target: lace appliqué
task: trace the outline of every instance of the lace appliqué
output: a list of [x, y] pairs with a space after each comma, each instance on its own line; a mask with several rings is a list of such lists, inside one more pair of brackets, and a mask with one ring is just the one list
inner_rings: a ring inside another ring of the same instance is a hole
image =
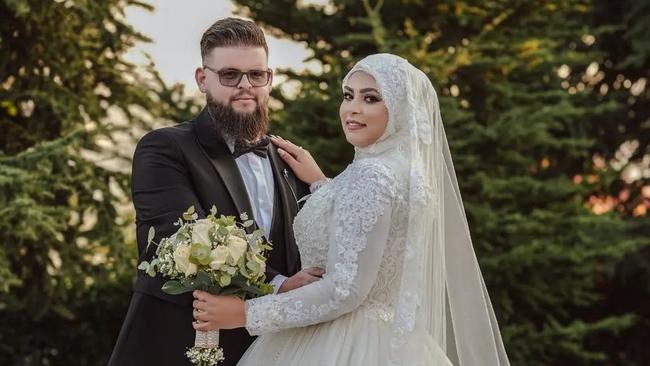
[[[346, 184], [351, 184], [352, 189], [343, 190], [334, 211], [341, 214], [338, 218], [335, 240], [338, 245], [338, 259], [335, 270], [336, 295], [339, 301], [349, 296], [349, 290], [357, 273], [357, 254], [367, 246], [367, 235], [373, 228], [379, 216], [383, 214], [383, 207], [387, 206], [396, 197], [396, 183], [384, 165], [374, 165], [373, 160], [369, 159], [359, 163], [358, 179], [354, 177]], [[354, 184], [365, 184], [365, 190], [355, 189]]]
[[327, 231], [331, 215], [334, 196], [331, 193], [331, 185], [327, 184], [311, 195], [301, 210], [295, 218], [293, 227], [295, 240], [299, 248], [301, 263], [303, 268], [314, 267], [319, 267], [324, 268], [327, 263], [328, 235]]

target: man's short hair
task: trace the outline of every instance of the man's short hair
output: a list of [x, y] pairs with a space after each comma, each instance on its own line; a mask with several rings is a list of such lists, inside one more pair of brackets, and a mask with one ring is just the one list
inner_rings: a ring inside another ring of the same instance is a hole
[[217, 47], [248, 46], [255, 47], [263, 47], [268, 57], [268, 48], [264, 34], [260, 27], [251, 21], [229, 17], [217, 21], [206, 30], [203, 35], [200, 42], [202, 59], [205, 59], [206, 55], [213, 49]]

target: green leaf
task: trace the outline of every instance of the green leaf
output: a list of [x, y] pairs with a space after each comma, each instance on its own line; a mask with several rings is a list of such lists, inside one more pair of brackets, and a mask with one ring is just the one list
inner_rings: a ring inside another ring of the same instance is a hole
[[171, 295], [176, 295], [193, 291], [195, 289], [184, 284], [179, 281], [173, 280], [171, 280], [166, 282], [165, 283], [162, 287], [163, 292], [164, 292]]
[[232, 285], [242, 288], [244, 288], [248, 286], [247, 281], [247, 279], [240, 276], [236, 276], [232, 278]]
[[256, 230], [250, 235], [248, 242], [253, 247], [255, 247], [258, 240], [262, 238], [264, 234], [264, 231], [260, 229]]
[[207, 289], [210, 285], [212, 281], [211, 280], [211, 276], [205, 271], [198, 271], [194, 280], [195, 288], [200, 289]]
[[244, 296], [246, 292], [238, 286], [233, 286], [231, 283], [231, 285], [224, 287], [220, 287], [217, 293], [215, 294], [227, 296], [228, 295], [233, 295], [237, 296], [242, 297]]
[[229, 275], [223, 274], [219, 279], [219, 284], [223, 286], [223, 287], [227, 286], [231, 284], [232, 279]]
[[157, 276], [156, 275], [155, 267], [153, 266], [149, 266], [147, 269], [146, 273], [150, 276], [153, 277]]
[[68, 308], [61, 304], [57, 305], [55, 305], [52, 309], [58, 314], [62, 317], [68, 320], [72, 320], [76, 318], [73, 312], [68, 309]]
[[192, 221], [197, 219], [198, 218], [198, 214], [196, 214], [194, 206], [190, 206], [182, 215], [182, 216], [185, 221]]
[[145, 271], [147, 271], [150, 265], [147, 261], [143, 261], [138, 265], [137, 269]]
[[148, 246], [151, 244], [155, 236], [155, 228], [152, 226], [151, 226], [148, 232], [148, 236], [147, 240]]
[[245, 256], [242, 256], [238, 262], [237, 264], [238, 266], [239, 272], [240, 274], [248, 279], [250, 276], [246, 268], [246, 261]]

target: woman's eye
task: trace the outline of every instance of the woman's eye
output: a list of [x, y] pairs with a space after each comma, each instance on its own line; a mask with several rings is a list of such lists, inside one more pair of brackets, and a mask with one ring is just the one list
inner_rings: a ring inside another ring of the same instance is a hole
[[364, 97], [364, 101], [368, 103], [375, 103], [380, 101], [381, 100], [377, 97], [372, 95], [368, 95]]
[[348, 101], [353, 99], [353, 95], [352, 94], [348, 92], [344, 92], [343, 95], [343, 99]]

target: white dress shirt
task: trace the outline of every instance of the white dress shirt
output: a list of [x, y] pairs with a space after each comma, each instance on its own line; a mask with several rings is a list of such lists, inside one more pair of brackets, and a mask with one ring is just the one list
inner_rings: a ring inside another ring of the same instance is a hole
[[[246, 214], [252, 215], [259, 228], [263, 229], [267, 238], [269, 238], [272, 224], [274, 205], [274, 198], [275, 190], [273, 173], [269, 158], [263, 158], [251, 152], [240, 155], [235, 159], [244, 183], [253, 212]], [[287, 278], [279, 273], [270, 283], [273, 286], [275, 294]], [[231, 153], [234, 152], [234, 142], [230, 141], [227, 143]]]

